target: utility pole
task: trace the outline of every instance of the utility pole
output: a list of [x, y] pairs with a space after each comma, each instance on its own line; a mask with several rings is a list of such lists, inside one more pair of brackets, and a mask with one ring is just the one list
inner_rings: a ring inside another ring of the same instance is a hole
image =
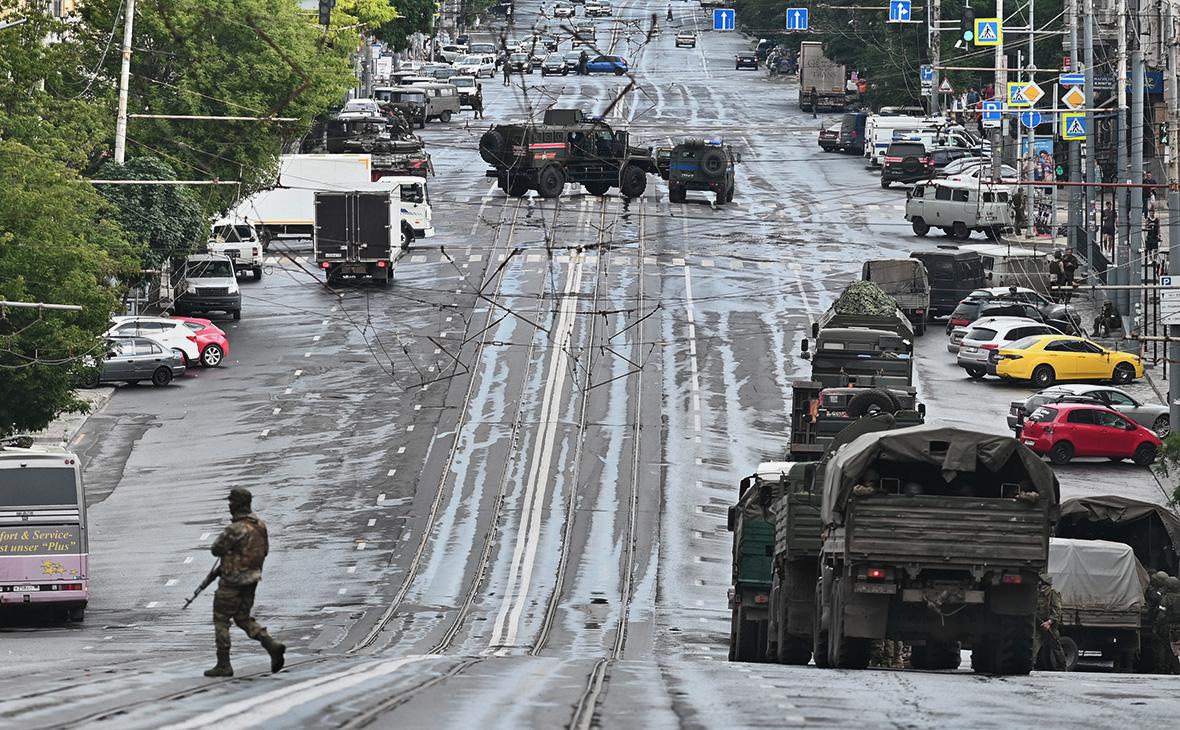
[[928, 39], [930, 49], [931, 63], [933, 67], [930, 108], [930, 117], [938, 116], [940, 112], [940, 98], [938, 90], [940, 83], [941, 49], [940, 24], [941, 20], [941, 0], [928, 0], [929, 4], [927, 13]]
[[127, 113], [129, 87], [129, 76], [132, 48], [135, 0], [127, 0], [126, 5], [119, 87], [115, 138], [114, 161], [119, 164], [124, 164], [126, 153]]
[[[1169, 184], [1167, 197], [1168, 211], [1168, 223], [1169, 273], [1174, 276], [1180, 275], [1180, 201], [1180, 125], [1180, 84], [1177, 80], [1177, 75], [1180, 70], [1180, 55], [1178, 51], [1176, 4], [1168, 1], [1165, 5], [1165, 24], [1166, 32], [1161, 35], [1167, 42], [1167, 66], [1165, 74], [1168, 131], [1169, 167], [1166, 179]], [[1166, 328], [1167, 335], [1171, 338], [1167, 345], [1168, 379], [1168, 401], [1171, 423], [1180, 423], [1180, 345], [1180, 324], [1169, 323]]]
[[[1127, 10], [1127, 0], [1119, 0], [1116, 7], [1118, 18], [1118, 46], [1116, 68], [1116, 83], [1117, 113], [1114, 119], [1115, 145], [1115, 159], [1112, 179], [1116, 181], [1129, 179], [1129, 172], [1126, 167], [1128, 161], [1126, 120], [1128, 111], [1127, 98], [1127, 48], [1128, 42], [1126, 18]], [[1128, 233], [1130, 222], [1130, 212], [1125, 188], [1115, 188], [1112, 194], [1116, 218], [1115, 239], [1113, 246], [1113, 266], [1111, 270], [1116, 284], [1128, 285], [1128, 264], [1129, 258]], [[1125, 325], [1130, 322], [1131, 313], [1129, 309], [1130, 297], [1125, 289], [1116, 290], [1117, 307]], [[1131, 330], [1125, 326], [1123, 331], [1129, 334]]]
[[[1097, 134], [1093, 111], [1095, 104], [1096, 68], [1094, 60], [1094, 0], [1084, 0], [1082, 17], [1084, 22], [1084, 50], [1086, 81], [1085, 89], [1086, 101], [1086, 151], [1085, 182], [1091, 183], [1098, 182], [1096, 172]], [[1093, 188], [1087, 184], [1084, 188], [1084, 230], [1085, 244], [1083, 250], [1088, 261], [1094, 262], [1094, 240], [1092, 233], [1095, 225], [1093, 202], [1094, 197]]]
[[[1035, 0], [1029, 0], [1028, 31], [1028, 55], [1027, 66], [1029, 83], [1035, 83], [1035, 57], [1034, 52]], [[1025, 195], [1026, 217], [1026, 233], [1031, 237], [1034, 230], [1034, 216], [1035, 212], [1033, 194], [1034, 189], [1030, 182], [1026, 187]], [[1036, 144], [1037, 136], [1036, 126], [1029, 128], [1029, 140], [1027, 154], [1029, 160], [1035, 162], [1037, 158]], [[1035, 165], [1020, 165], [1021, 169], [1035, 169]]]
[[[1140, 35], [1139, 13], [1143, 10], [1141, 0], [1134, 0], [1133, 44], [1130, 53], [1132, 85], [1130, 133], [1130, 174], [1127, 181], [1142, 186], [1143, 178], [1143, 152], [1144, 136], [1143, 132], [1145, 81], [1145, 64]], [[1124, 283], [1138, 285], [1142, 283], [1143, 227], [1143, 188], [1128, 188], [1129, 202], [1128, 225], [1129, 241]], [[1126, 290], [1127, 312], [1123, 315], [1125, 333], [1133, 331], [1129, 327], [1137, 310], [1143, 314], [1140, 290], [1134, 288]]]
[[[1007, 98], [1007, 80], [1006, 57], [1003, 51], [1003, 33], [1000, 32], [1000, 42], [995, 46], [994, 59], [994, 75], [995, 97], [1002, 100]], [[992, 169], [992, 178], [997, 181], [1001, 180], [1003, 126], [1005, 122], [1012, 123], [1002, 118], [1000, 127], [992, 130], [991, 141]], [[996, 16], [999, 20], [1001, 27], [1004, 19], [1003, 0], [996, 0]]]
[[[1080, 230], [1085, 218], [1081, 210], [1084, 196], [1079, 186], [1070, 185], [1069, 190], [1068, 221], [1067, 226], [1068, 232], [1067, 245], [1088, 257], [1088, 249], [1084, 249], [1081, 244]], [[1069, 0], [1068, 13], [1071, 72], [1079, 68], [1078, 21], [1079, 0]], [[1071, 140], [1067, 142], [1068, 154], [1069, 182], [1077, 183], [1082, 181], [1080, 149], [1079, 141]], [[1092, 79], [1086, 86], [1092, 86]]]

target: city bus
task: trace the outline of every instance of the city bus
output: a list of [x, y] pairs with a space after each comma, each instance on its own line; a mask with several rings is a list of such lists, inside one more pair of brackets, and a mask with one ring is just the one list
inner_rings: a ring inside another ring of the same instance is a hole
[[0, 446], [0, 612], [20, 606], [35, 610], [56, 611], [70, 621], [82, 621], [88, 600], [88, 547], [85, 496], [79, 460], [75, 455], [59, 448], [12, 448]]

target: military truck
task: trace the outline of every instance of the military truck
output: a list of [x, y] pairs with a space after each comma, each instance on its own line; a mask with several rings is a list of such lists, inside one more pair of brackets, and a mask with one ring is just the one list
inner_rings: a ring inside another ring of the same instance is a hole
[[740, 480], [739, 501], [728, 509], [727, 529], [733, 533], [732, 576], [729, 601], [732, 614], [729, 660], [734, 661], [766, 661], [768, 607], [771, 585], [771, 564], [774, 541], [774, 521], [770, 511], [771, 503], [783, 493], [787, 471], [793, 466], [788, 462], [767, 462], [759, 465], [755, 473]]
[[671, 203], [685, 203], [687, 191], [713, 191], [716, 197], [716, 204], [720, 205], [733, 200], [735, 189], [735, 164], [741, 161], [741, 154], [719, 141], [708, 141], [687, 139], [672, 147], [657, 148], [656, 153], [657, 170], [661, 178], [668, 181], [669, 199]]
[[657, 172], [656, 163], [650, 148], [630, 145], [627, 131], [614, 131], [604, 121], [588, 119], [580, 109], [548, 109], [542, 123], [495, 125], [481, 136], [479, 143], [480, 157], [492, 167], [485, 175], [496, 179], [500, 188], [510, 196], [521, 197], [534, 189], [542, 198], [555, 198], [561, 195], [566, 183], [579, 183], [592, 195], [603, 195], [612, 187], [617, 187], [626, 198], [639, 197], [647, 187], [646, 174]]
[[818, 665], [858, 669], [868, 666], [873, 639], [896, 639], [912, 644], [911, 664], [917, 669], [951, 669], [959, 666], [961, 645], [970, 646], [974, 671], [1007, 675], [1027, 674], [1031, 669], [1038, 575], [1047, 566], [1049, 537], [1058, 512], [1058, 481], [1049, 466], [1015, 439], [951, 427], [919, 426], [860, 436], [832, 455], [823, 475], [821, 518], [823, 526], [812, 650]]
[[921, 261], [911, 258], [881, 259], [865, 261], [862, 266], [862, 280], [875, 283], [896, 302], [898, 307], [913, 325], [915, 336], [924, 335], [927, 323], [931, 292], [929, 279], [925, 266]]

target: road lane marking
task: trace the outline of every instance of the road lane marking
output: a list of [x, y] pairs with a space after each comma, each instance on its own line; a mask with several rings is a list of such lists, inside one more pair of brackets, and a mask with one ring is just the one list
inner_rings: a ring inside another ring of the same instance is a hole
[[370, 518], [367, 523], [367, 526], [371, 527], [375, 526], [376, 522], [376, 518]]
[[165, 587], [170, 587], [175, 585], [179, 582], [178, 581], [177, 579], [168, 579], [165, 583]]
[[690, 378], [694, 416], [694, 428], [698, 432], [697, 441], [702, 431], [702, 410], [701, 405], [699, 367], [696, 341], [695, 308], [692, 292], [692, 283], [691, 272], [688, 266], [684, 266], [685, 288], [685, 305], [689, 335], [688, 340], [689, 348]]
[[387, 476], [390, 477], [394, 476], [396, 472], [396, 468], [392, 468], [394, 469], [389, 469], [387, 472]]
[[211, 535], [211, 533], [209, 532], [205, 532], [200, 535], [199, 541], [203, 542], [207, 540], [208, 540]]
[[272, 411], [272, 415], [278, 415], [281, 413], [282, 409], [281, 407], [275, 407]]
[[303, 371], [302, 369], [298, 369], [294, 371], [294, 377], [298, 378], [302, 375]]
[[261, 433], [260, 431], [260, 437], [264, 438], [268, 436], [270, 432], [270, 431], [269, 427], [268, 429], [264, 429]]
[[193, 562], [193, 558], [192, 556], [188, 556], [183, 559], [183, 564], [189, 564]]

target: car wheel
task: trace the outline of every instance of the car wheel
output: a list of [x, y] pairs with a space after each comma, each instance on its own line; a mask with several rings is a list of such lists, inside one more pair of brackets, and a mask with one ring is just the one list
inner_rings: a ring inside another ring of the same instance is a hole
[[1157, 449], [1155, 445], [1150, 443], [1142, 443], [1136, 449], [1132, 458], [1135, 464], [1145, 467], [1149, 466], [1155, 461], [1157, 454]]
[[1168, 435], [1170, 431], [1170, 419], [1168, 415], [1161, 415], [1155, 419], [1152, 425], [1151, 430], [1162, 439]]
[[90, 368], [81, 379], [80, 383], [80, 387], [90, 389], [98, 387], [101, 379], [99, 369], [97, 368]]
[[253, 267], [252, 273], [255, 281], [261, 281], [263, 274], [263, 270], [261, 266]]
[[635, 165], [627, 165], [622, 171], [620, 175], [620, 191], [626, 198], [637, 198], [641, 196], [646, 188], [646, 175], [640, 168]]
[[952, 231], [952, 235], [954, 238], [964, 240], [969, 238], [971, 233], [964, 222], [960, 221], [953, 222]]
[[166, 367], [159, 367], [154, 371], [151, 379], [154, 386], [160, 387], [168, 385], [171, 381], [173, 377], [170, 369]]
[[1063, 441], [1057, 443], [1049, 450], [1048, 455], [1052, 463], [1058, 465], [1063, 465], [1068, 463], [1074, 457], [1074, 447], [1068, 442]]
[[973, 366], [965, 368], [969, 377], [976, 380], [984, 378], [987, 373], [986, 368], [979, 366]]
[[221, 347], [216, 344], [210, 344], [204, 348], [200, 355], [201, 365], [205, 367], [215, 367], [219, 366], [223, 358], [223, 352]]
[[1047, 388], [1054, 384], [1056, 379], [1054, 370], [1050, 365], [1043, 364], [1036, 367], [1032, 374], [1031, 380], [1033, 384], [1039, 388]]
[[920, 237], [924, 237], [930, 232], [930, 226], [920, 216], [912, 221], [912, 229], [915, 234]]
[[953, 237], [953, 233], [951, 228], [943, 226], [939, 228], [945, 236], [949, 237]]
[[684, 203], [686, 199], [685, 190], [676, 185], [669, 185], [669, 203]]
[[559, 197], [564, 188], [566, 181], [566, 176], [563, 170], [557, 165], [553, 164], [543, 169], [538, 177], [537, 188], [538, 194], [543, 198], [555, 198]]
[[1112, 381], [1116, 384], [1127, 384], [1133, 381], [1135, 374], [1134, 367], [1127, 363], [1119, 363], [1114, 369], [1112, 376]]
[[438, 117], [439, 121], [443, 123], [449, 123], [451, 120], [451, 110], [444, 110]]
[[[881, 188], [886, 189], [890, 188], [890, 182], [886, 177], [882, 177], [880, 182]], [[829, 150], [824, 150], [827, 151]]]
[[232, 315], [233, 319], [236, 321], [241, 319], [241, 313], [240, 309], [236, 310], [233, 310]]

